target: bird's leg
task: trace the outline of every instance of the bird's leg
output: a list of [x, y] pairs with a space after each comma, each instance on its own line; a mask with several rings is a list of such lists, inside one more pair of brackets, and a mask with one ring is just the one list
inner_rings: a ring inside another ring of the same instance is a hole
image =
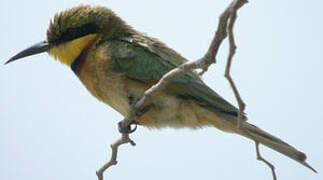
[[[119, 146], [123, 144], [129, 143], [133, 146], [135, 146], [136, 145], [134, 141], [130, 139], [129, 134], [134, 132], [135, 131], [137, 127], [136, 123], [133, 120], [129, 121], [126, 117], [125, 119], [119, 122], [118, 125], [119, 131], [122, 135], [120, 139], [118, 139], [115, 143], [111, 144], [111, 147], [112, 151], [110, 160], [106, 163], [96, 172], [98, 179], [99, 180], [103, 180], [103, 175], [104, 171], [108, 169], [110, 167], [117, 164], [117, 155]], [[131, 129], [131, 125], [134, 124], [136, 125], [134, 129]]]

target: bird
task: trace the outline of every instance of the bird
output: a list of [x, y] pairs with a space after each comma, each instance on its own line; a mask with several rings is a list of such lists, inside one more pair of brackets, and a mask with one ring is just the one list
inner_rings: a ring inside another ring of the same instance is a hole
[[[189, 61], [160, 41], [134, 29], [107, 7], [84, 5], [79, 5], [56, 14], [50, 22], [47, 32], [47, 39], [24, 50], [9, 59], [5, 64], [33, 55], [46, 52], [56, 60], [70, 67], [75, 74], [90, 93], [96, 98], [111, 107], [125, 117], [130, 115], [133, 105], [143, 96], [144, 92], [159, 81], [164, 74]], [[161, 91], [154, 96], [149, 107], [135, 120], [138, 125], [150, 128], [160, 129], [165, 127], [198, 129], [205, 127], [213, 127], [226, 132], [238, 134], [268, 147], [294, 160], [316, 172], [306, 161], [306, 155], [289, 144], [252, 124], [247, 121], [247, 116], [244, 114], [240, 123], [241, 128], [237, 128], [238, 123], [239, 109], [226, 100], [203, 82], [197, 73], [193, 71], [174, 79]]]

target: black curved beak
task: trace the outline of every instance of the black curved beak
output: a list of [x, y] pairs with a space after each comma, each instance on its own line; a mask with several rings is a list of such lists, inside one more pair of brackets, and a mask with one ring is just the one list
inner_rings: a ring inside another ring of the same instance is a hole
[[42, 41], [22, 51], [11, 58], [3, 65], [5, 65], [16, 60], [29, 56], [37, 54], [48, 51], [52, 46], [46, 41]]

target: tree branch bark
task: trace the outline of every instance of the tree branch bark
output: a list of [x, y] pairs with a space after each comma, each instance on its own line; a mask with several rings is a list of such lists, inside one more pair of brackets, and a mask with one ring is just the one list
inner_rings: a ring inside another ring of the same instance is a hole
[[263, 158], [260, 153], [259, 148], [259, 142], [255, 141], [256, 150], [257, 160], [262, 161], [268, 166], [269, 166], [269, 167], [271, 170], [273, 178], [273, 180], [277, 180], [276, 174], [275, 171], [275, 167], [268, 161]]
[[98, 179], [99, 180], [103, 180], [103, 173], [110, 167], [117, 164], [117, 160], [118, 150], [119, 146], [129, 143], [133, 146], [135, 146], [136, 145], [134, 141], [130, 139], [129, 134], [130, 133], [121, 133], [121, 138], [116, 141], [115, 143], [111, 144], [111, 147], [112, 151], [110, 160], [106, 163], [96, 172]]
[[232, 8], [231, 6], [228, 10], [229, 13], [230, 11], [229, 18], [229, 24], [227, 28], [227, 30], [229, 34], [229, 55], [227, 61], [225, 73], [225, 76], [229, 82], [232, 89], [234, 93], [236, 99], [238, 103], [239, 109], [238, 119], [237, 124], [237, 128], [240, 128], [240, 122], [242, 122], [243, 114], [244, 114], [245, 106], [246, 106], [242, 99], [234, 82], [230, 74], [231, 66], [233, 57], [236, 51], [236, 47], [237, 48], [235, 43], [233, 30], [234, 24], [236, 20], [237, 16], [236, 10], [237, 8], [242, 6], [241, 2], [240, 4], [239, 2], [241, 1], [236, 1], [232, 3]]
[[[134, 107], [134, 111], [137, 111], [145, 107], [150, 104], [152, 96], [158, 92], [162, 91], [166, 86], [170, 82], [174, 79], [183, 75], [196, 69], [202, 69], [201, 75], [206, 72], [211, 64], [216, 63], [216, 56], [218, 52], [219, 48], [223, 41], [227, 36], [227, 31], [231, 29], [231, 38], [233, 42], [233, 35], [232, 30], [234, 22], [236, 17], [236, 13], [244, 4], [248, 2], [247, 0], [233, 0], [223, 13], [221, 15], [219, 21], [218, 28], [214, 37], [207, 51], [203, 57], [195, 61], [191, 61], [183, 64], [165, 74], [157, 83], [147, 90], [145, 92], [142, 98], [136, 103]], [[229, 57], [232, 56], [227, 60], [231, 63], [234, 52], [232, 53], [230, 49], [230, 53]], [[230, 70], [230, 66], [226, 68]], [[137, 117], [130, 117], [135, 119]], [[137, 113], [131, 113], [134, 115]], [[230, 24], [228, 23], [230, 19]], [[242, 107], [242, 112], [244, 109]], [[237, 96], [240, 97], [240, 95]]]

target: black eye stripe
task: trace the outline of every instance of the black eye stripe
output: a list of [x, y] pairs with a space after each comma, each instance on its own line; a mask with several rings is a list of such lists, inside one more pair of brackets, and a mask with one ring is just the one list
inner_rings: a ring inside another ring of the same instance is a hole
[[77, 28], [70, 28], [66, 30], [66, 31], [56, 43], [57, 44], [63, 43], [71, 40], [79, 38], [86, 35], [97, 33], [99, 28], [98, 27], [95, 23], [89, 23]]

